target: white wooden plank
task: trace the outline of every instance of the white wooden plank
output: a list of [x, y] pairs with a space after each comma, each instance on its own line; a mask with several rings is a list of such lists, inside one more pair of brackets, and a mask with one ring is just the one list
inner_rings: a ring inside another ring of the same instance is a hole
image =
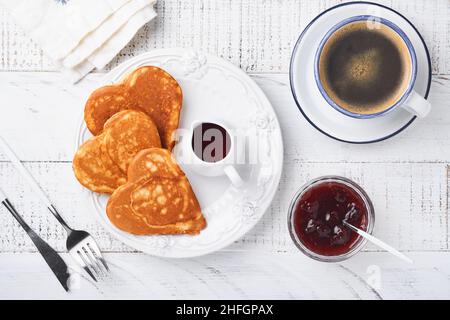
[[[296, 250], [288, 235], [286, 218], [289, 205], [292, 197], [301, 185], [313, 178], [330, 174], [344, 175], [360, 183], [372, 198], [376, 211], [376, 222], [375, 235], [401, 250], [408, 251], [448, 251], [447, 180], [447, 168], [446, 164], [410, 163], [391, 163], [387, 165], [383, 163], [314, 163], [286, 162], [279, 190], [272, 205], [260, 223], [242, 239], [233, 245], [231, 249], [254, 251], [290, 252]], [[77, 228], [85, 229], [91, 232], [105, 251], [132, 251], [128, 247], [113, 239], [96, 223], [88, 192], [81, 187], [73, 176], [70, 163], [27, 163], [26, 165], [55, 203], [67, 220]], [[40, 234], [59, 250], [64, 250], [65, 235], [62, 229], [33, 194], [11, 165], [3, 162], [0, 166], [0, 186], [7, 194], [23, 215]], [[18, 225], [4, 208], [0, 208], [0, 224], [3, 230], [0, 234], [0, 252], [25, 252], [36, 250]], [[378, 250], [369, 245], [367, 251]]]
[[[38, 254], [0, 254], [0, 299], [105, 299], [110, 298], [157, 299], [349, 299], [450, 299], [450, 273], [448, 267], [449, 253], [422, 253], [410, 254], [416, 264], [408, 266], [386, 253], [363, 253], [346, 262], [339, 264], [326, 264], [313, 261], [299, 253], [287, 254], [274, 253], [266, 254], [237, 251], [227, 251], [199, 258], [186, 260], [168, 260], [152, 258], [141, 254], [106, 254], [107, 259], [113, 274], [104, 281], [94, 284], [81, 273], [74, 277], [74, 290], [69, 294], [65, 293]], [[65, 254], [66, 261], [72, 266], [73, 261]]]
[[[446, 166], [449, 158], [448, 118], [445, 107], [449, 98], [449, 80], [445, 77], [436, 77], [433, 86], [432, 100], [436, 107], [432, 115], [397, 138], [374, 146], [351, 146], [335, 142], [316, 132], [299, 114], [290, 96], [287, 75], [254, 75], [255, 79], [268, 95], [278, 113], [284, 134], [286, 155], [285, 171], [279, 194], [271, 210], [257, 228], [237, 245], [248, 245], [276, 250], [286, 250], [285, 245], [290, 243], [286, 233], [284, 217], [290, 198], [298, 187], [312, 177], [327, 174], [344, 174], [364, 183], [371, 183], [374, 196], [382, 214], [395, 217], [391, 224], [377, 229], [385, 239], [405, 250], [448, 250], [447, 198]], [[25, 73], [1, 73], [0, 84], [7, 89], [0, 93], [3, 101], [10, 101], [11, 106], [0, 120], [1, 131], [15, 148], [21, 158], [33, 162], [27, 164], [56, 201], [60, 201], [60, 207], [71, 211], [66, 213], [74, 219], [81, 215], [81, 226], [95, 232], [106, 250], [127, 250], [124, 246], [112, 240], [90, 220], [86, 220], [83, 212], [88, 211], [86, 195], [73, 179], [69, 163], [74, 151], [75, 133], [82, 107], [81, 103], [98, 79], [99, 75], [93, 75], [77, 86], [72, 86], [60, 81], [59, 74], [47, 73], [43, 82], [40, 75]], [[9, 164], [2, 163], [1, 175], [13, 194], [23, 195], [19, 202], [23, 202], [25, 187]], [[47, 231], [46, 236], [62, 244], [62, 230], [52, 227], [54, 220], [47, 215], [39, 216], [35, 221], [39, 228]], [[30, 250], [30, 244], [22, 237], [17, 247], [14, 241], [17, 231], [2, 241], [2, 249], [7, 251]], [[23, 211], [31, 213], [39, 210], [36, 198], [34, 203], [25, 205]], [[399, 193], [405, 199], [399, 204], [395, 202]], [[419, 230], [419, 234], [413, 235], [415, 230]], [[409, 186], [404, 189], [405, 180]]]
[[[74, 177], [70, 163], [60, 163], [38, 162], [36, 163], [27, 163], [26, 166], [67, 221], [76, 228], [88, 230], [95, 238], [103, 249], [110, 250], [124, 250], [133, 251], [120, 242], [113, 239], [100, 227], [92, 214], [93, 208], [87, 191], [80, 186]], [[11, 164], [2, 162], [0, 166], [0, 184], [6, 194], [21, 215], [28, 221], [32, 228], [59, 250], [65, 250], [65, 232], [56, 220], [40, 201], [38, 197], [33, 194], [31, 189], [21, 177]], [[6, 209], [1, 206], [0, 223], [2, 230], [0, 237], [0, 251], [18, 252], [35, 251], [34, 245]]]
[[62, 76], [56, 73], [0, 73], [0, 94], [2, 115], [0, 119], [0, 131], [22, 160], [37, 161], [71, 161], [74, 153], [78, 127], [83, 114], [84, 104], [89, 94], [97, 85], [100, 75], [89, 77], [75, 86], [63, 80]]
[[285, 154], [287, 159], [300, 162], [432, 162], [447, 162], [450, 157], [450, 149], [447, 145], [450, 141], [450, 132], [448, 128], [450, 117], [448, 111], [450, 98], [449, 81], [448, 76], [434, 76], [432, 84], [430, 98], [433, 108], [432, 113], [425, 119], [418, 120], [396, 137], [380, 143], [368, 145], [354, 145], [338, 142], [321, 134], [306, 121], [299, 111], [293, 99], [290, 88], [288, 75], [253, 75], [253, 77], [269, 98], [278, 116], [282, 128], [285, 147]]
[[[285, 146], [286, 158], [291, 161], [304, 162], [450, 162], [450, 116], [447, 111], [450, 99], [450, 78], [446, 76], [435, 76], [430, 97], [434, 110], [428, 118], [418, 121], [398, 136], [388, 141], [374, 145], [356, 146], [337, 142], [319, 133], [302, 117], [293, 100], [290, 90], [288, 76], [281, 74], [251, 75], [267, 95], [278, 115], [283, 133]], [[0, 132], [15, 148], [21, 159], [28, 161], [71, 161], [74, 153], [76, 133], [87, 96], [97, 86], [101, 75], [97, 74], [88, 76], [85, 80], [74, 86], [66, 82], [59, 73], [18, 73], [0, 72], [0, 96], [2, 115], [0, 119]], [[0, 160], [5, 160], [0, 151]]]
[[[108, 69], [138, 54], [156, 48], [179, 47], [193, 47], [202, 49], [225, 58], [249, 72], [287, 72], [291, 50], [298, 36], [305, 26], [317, 15], [329, 7], [347, 1], [335, 0], [263, 0], [227, 0], [215, 1], [193, 0], [159, 0], [157, 6], [158, 18], [143, 27], [131, 42], [108, 67]], [[433, 72], [440, 74], [450, 74], [449, 54], [450, 50], [450, 23], [448, 17], [450, 13], [450, 5], [448, 0], [382, 0], [377, 2], [387, 5], [399, 11], [414, 22], [423, 34], [433, 56]], [[50, 60], [44, 56], [38, 46], [15, 25], [4, 9], [0, 7], [0, 70], [19, 71], [47, 71], [55, 69]]]
[[[340, 164], [316, 163], [286, 163], [284, 169], [279, 191], [269, 211], [255, 229], [234, 246], [238, 248], [267, 248], [268, 244], [274, 250], [292, 250], [291, 240], [288, 235], [286, 218], [289, 204], [293, 196], [302, 185], [311, 179], [325, 175], [340, 175], [348, 177], [362, 185], [368, 193], [374, 204], [376, 212], [376, 218], [375, 235], [396, 247], [402, 250], [409, 251], [448, 250], [447, 187], [447, 165], [379, 163], [381, 164], [364, 163]], [[376, 250], [373, 246], [369, 245], [367, 250]]]

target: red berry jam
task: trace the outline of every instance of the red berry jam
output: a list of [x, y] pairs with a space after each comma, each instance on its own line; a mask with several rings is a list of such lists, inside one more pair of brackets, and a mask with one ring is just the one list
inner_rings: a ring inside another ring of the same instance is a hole
[[351, 251], [361, 238], [342, 223], [346, 221], [358, 228], [367, 231], [368, 217], [368, 211], [364, 201], [358, 192], [346, 184], [334, 181], [327, 182], [325, 181], [312, 186], [304, 192], [297, 201], [293, 209], [293, 230], [304, 246], [314, 253], [324, 256], [339, 256], [347, 253]]

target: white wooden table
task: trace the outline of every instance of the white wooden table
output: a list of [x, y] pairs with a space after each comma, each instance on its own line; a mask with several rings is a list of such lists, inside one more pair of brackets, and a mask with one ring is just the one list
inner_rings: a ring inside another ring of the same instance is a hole
[[[414, 22], [423, 35], [431, 51], [434, 74], [430, 99], [434, 106], [432, 114], [393, 139], [374, 145], [358, 146], [339, 143], [319, 134], [300, 115], [291, 95], [287, 74], [291, 49], [300, 32], [312, 18], [325, 9], [342, 1], [324, 0], [158, 0], [158, 19], [145, 26], [110, 65], [109, 69], [135, 55], [155, 48], [172, 47], [196, 47], [229, 60], [249, 73], [267, 94], [277, 112], [283, 131], [285, 147], [285, 165], [278, 194], [262, 221], [245, 237], [225, 250], [205, 257], [186, 260], [168, 260], [151, 257], [132, 250], [109, 236], [94, 220], [88, 194], [74, 179], [71, 168], [76, 132], [86, 96], [96, 86], [101, 74], [92, 74], [75, 86], [65, 81], [35, 43], [16, 26], [4, 10], [0, 9], [0, 130], [71, 224], [91, 232], [98, 240], [113, 270], [112, 280], [95, 286], [84, 280], [79, 281], [79, 289], [68, 295], [62, 290], [25, 234], [5, 209], [0, 209], [0, 298], [91, 298], [216, 299], [220, 298], [285, 299], [302, 298], [387, 299], [450, 298], [449, 177], [450, 145], [450, 0], [394, 0], [380, 2], [398, 10]], [[360, 183], [373, 198], [377, 217], [375, 235], [405, 252], [415, 260], [415, 265], [407, 265], [372, 246], [345, 263], [329, 265], [311, 261], [296, 250], [287, 233], [286, 217], [289, 201], [299, 186], [309, 179], [326, 174], [344, 175]], [[0, 154], [0, 185], [35, 229], [59, 251], [64, 252], [64, 233], [4, 157]]]

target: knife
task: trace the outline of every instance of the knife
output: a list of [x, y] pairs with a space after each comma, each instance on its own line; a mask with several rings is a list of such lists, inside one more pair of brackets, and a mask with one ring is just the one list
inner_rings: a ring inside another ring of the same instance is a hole
[[70, 275], [67, 265], [58, 253], [34, 232], [19, 214], [4, 194], [0, 188], [0, 201], [7, 209], [19, 223], [29, 236], [40, 253], [61, 284], [66, 291], [69, 291], [68, 282]]

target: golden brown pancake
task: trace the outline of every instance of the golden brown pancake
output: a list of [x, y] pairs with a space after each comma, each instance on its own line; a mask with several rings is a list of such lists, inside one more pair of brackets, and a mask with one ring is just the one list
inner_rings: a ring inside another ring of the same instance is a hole
[[97, 135], [101, 134], [106, 121], [116, 113], [128, 109], [142, 111], [152, 118], [158, 129], [161, 140], [162, 146], [171, 151], [175, 144], [173, 137], [174, 132], [178, 127], [182, 103], [182, 91], [176, 80], [169, 74], [160, 68], [152, 66], [145, 66], [137, 69], [123, 78], [121, 82], [115, 85], [103, 87], [98, 89], [93, 92], [86, 103], [84, 116], [88, 128], [92, 134]]
[[113, 162], [117, 164], [125, 174], [131, 161], [138, 152], [142, 150], [154, 147], [161, 148], [161, 143], [157, 128], [153, 121], [144, 113], [131, 110], [125, 110], [116, 114], [105, 123], [105, 143], [107, 151]]
[[93, 192], [110, 194], [121, 185], [126, 182], [126, 176], [120, 169], [110, 158], [106, 151], [106, 147], [104, 141], [104, 135], [91, 138], [80, 147], [75, 155], [73, 162], [73, 169], [76, 177], [81, 184]]
[[107, 214], [112, 223], [121, 230], [138, 235], [185, 234], [198, 235], [206, 226], [206, 222], [201, 212], [200, 206], [196, 197], [186, 176], [174, 160], [170, 152], [164, 149], [153, 148], [142, 151], [134, 158], [129, 167], [128, 174], [128, 182], [116, 190], [110, 198], [107, 207]]
[[162, 146], [161, 144], [156, 126], [150, 118], [144, 113], [130, 110], [125, 110], [112, 117], [105, 125], [105, 129], [101, 135], [92, 138], [83, 144], [79, 149], [75, 155], [73, 163], [73, 168], [75, 175], [80, 183], [91, 191], [110, 194], [121, 185], [126, 184], [126, 173], [130, 162], [139, 151], [150, 148]]

